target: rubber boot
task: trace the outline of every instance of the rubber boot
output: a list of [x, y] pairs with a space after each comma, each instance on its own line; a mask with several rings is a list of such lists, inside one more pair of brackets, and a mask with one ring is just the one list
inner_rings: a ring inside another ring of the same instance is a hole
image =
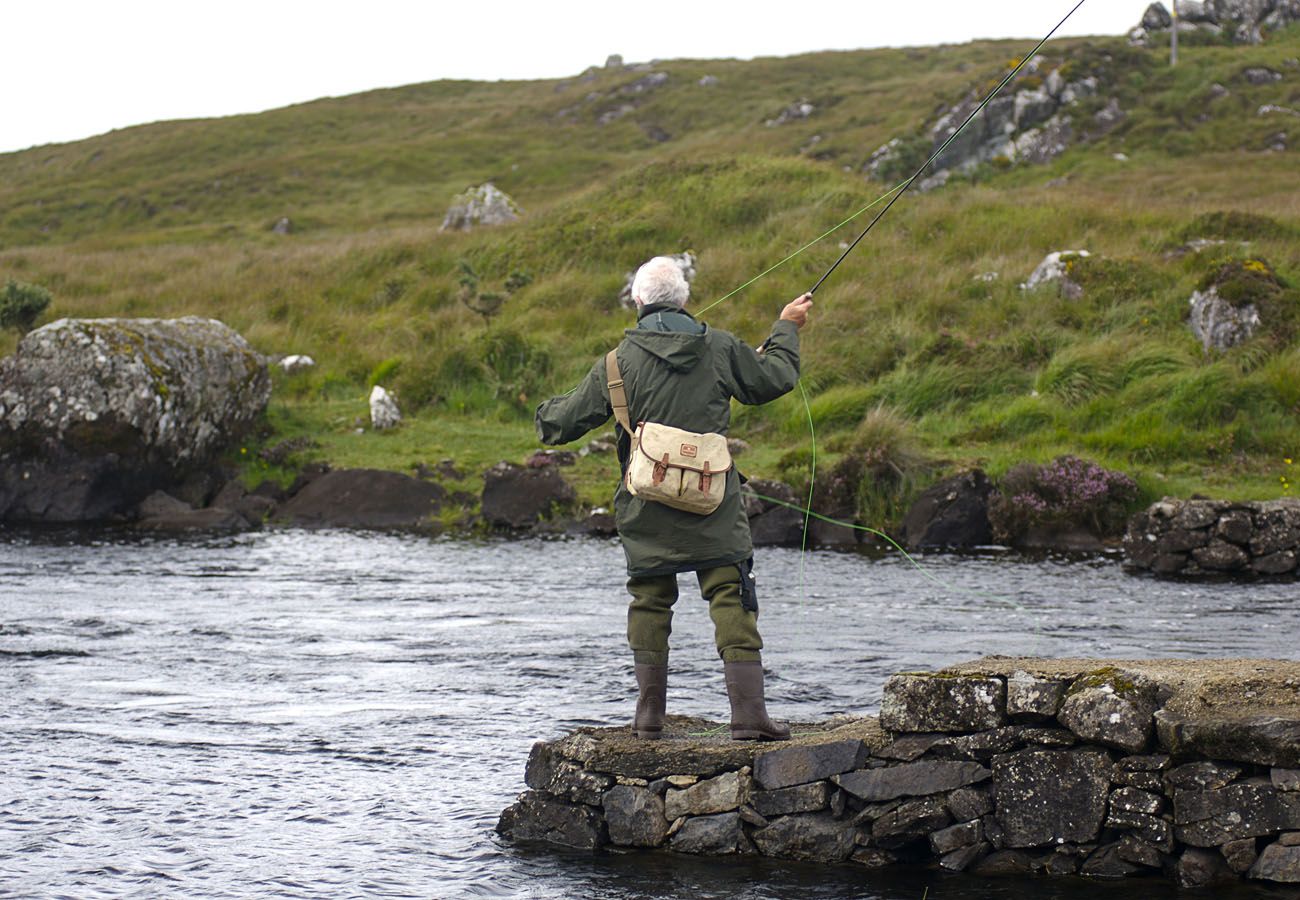
[[789, 728], [774, 722], [769, 718], [765, 708], [763, 667], [760, 661], [725, 661], [724, 665], [725, 679], [731, 707], [731, 736], [733, 740], [759, 740], [780, 741], [789, 740], [791, 736]]
[[667, 665], [650, 665], [637, 663], [635, 669], [639, 692], [633, 727], [633, 735], [638, 738], [651, 740], [660, 739], [664, 722], [666, 705]]

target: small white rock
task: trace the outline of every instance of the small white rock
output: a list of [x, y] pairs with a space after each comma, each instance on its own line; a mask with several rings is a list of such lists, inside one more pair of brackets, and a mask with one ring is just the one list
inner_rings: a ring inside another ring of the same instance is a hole
[[307, 355], [301, 354], [294, 354], [288, 356], [281, 360], [279, 364], [286, 375], [292, 375], [297, 373], [314, 367], [316, 364], [313, 358]]
[[369, 397], [369, 402], [372, 425], [376, 430], [383, 430], [394, 427], [401, 422], [401, 414], [395, 401], [389, 393], [380, 385], [375, 385]]

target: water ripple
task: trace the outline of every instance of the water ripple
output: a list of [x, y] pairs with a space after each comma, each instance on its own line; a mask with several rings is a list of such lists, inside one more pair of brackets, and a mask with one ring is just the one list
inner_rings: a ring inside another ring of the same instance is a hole
[[[1163, 886], [949, 880], [927, 871], [833, 872], [760, 860], [699, 860], [659, 854], [569, 854], [502, 843], [490, 829], [517, 792], [531, 743], [581, 725], [622, 724], [630, 714], [636, 688], [623, 638], [626, 623], [621, 550], [610, 541], [454, 542], [393, 535], [278, 531], [230, 537], [167, 538], [113, 533], [4, 533], [0, 551], [4, 598], [0, 661], [0, 897], [271, 897], [768, 898], [978, 898], [1172, 898]], [[940, 587], [895, 558], [809, 553], [800, 582], [798, 554], [780, 549], [758, 554], [773, 710], [798, 721], [871, 712], [890, 673], [993, 653], [1144, 656], [1291, 656], [1300, 622], [1293, 586], [1167, 583], [1124, 576], [1113, 561], [1018, 560], [1001, 552], [922, 558]], [[685, 578], [674, 626], [671, 710], [723, 720], [728, 707], [706, 607]]]

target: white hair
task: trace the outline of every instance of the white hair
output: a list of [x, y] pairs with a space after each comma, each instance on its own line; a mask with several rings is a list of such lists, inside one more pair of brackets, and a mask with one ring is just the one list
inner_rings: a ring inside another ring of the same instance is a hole
[[656, 304], [670, 304], [680, 308], [684, 306], [689, 296], [689, 285], [677, 261], [669, 257], [660, 256], [651, 259], [639, 268], [634, 278], [631, 293], [634, 301], [638, 307]]

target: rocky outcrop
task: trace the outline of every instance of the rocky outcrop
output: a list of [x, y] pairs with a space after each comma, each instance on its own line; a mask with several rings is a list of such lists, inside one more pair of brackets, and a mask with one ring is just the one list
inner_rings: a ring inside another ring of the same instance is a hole
[[1264, 660], [1052, 660], [991, 657], [942, 670], [897, 675], [886, 684], [881, 719], [842, 719], [798, 726], [792, 742], [774, 745], [731, 741], [708, 721], [670, 716], [661, 741], [636, 740], [627, 728], [583, 728], [558, 741], [536, 743], [527, 764], [527, 792], [501, 816], [497, 831], [510, 838], [576, 847], [656, 848], [701, 855], [759, 854], [779, 859], [870, 868], [922, 861], [947, 872], [971, 871], [981, 876], [1039, 874], [1109, 878], [1165, 874], [1186, 888], [1255, 879], [1286, 884], [1300, 879], [1300, 663]]
[[271, 392], [266, 363], [236, 332], [218, 321], [191, 317], [179, 319], [61, 319], [26, 335], [13, 356], [0, 362], [0, 520], [38, 522], [82, 522], [123, 516], [153, 490], [169, 490], [212, 463], [263, 413]]
[[[1178, 0], [1178, 23], [1180, 32], [1199, 32], [1211, 35], [1227, 35], [1235, 42], [1257, 44], [1263, 41], [1267, 33], [1284, 27], [1300, 20], [1300, 3], [1295, 0]], [[1139, 24], [1128, 33], [1130, 43], [1145, 47], [1157, 40], [1165, 40], [1164, 35], [1173, 27], [1174, 21], [1169, 9], [1161, 2], [1155, 2], [1148, 7]]]
[[1217, 287], [1211, 286], [1203, 291], [1195, 291], [1189, 300], [1189, 326], [1206, 351], [1222, 351], [1248, 340], [1260, 325], [1259, 312], [1253, 304], [1247, 303], [1236, 306], [1220, 296]]
[[767, 127], [775, 127], [807, 118], [815, 112], [815, 105], [805, 99], [801, 98], [788, 105], [775, 116], [764, 121]]
[[354, 528], [381, 529], [430, 527], [447, 494], [440, 485], [394, 472], [368, 469], [344, 469], [328, 472], [315, 478], [276, 510], [272, 519], [278, 523], [311, 528]]
[[912, 504], [904, 518], [902, 527], [905, 545], [910, 549], [942, 547], [972, 547], [990, 544], [994, 540], [988, 515], [989, 500], [995, 488], [983, 470], [975, 469], [944, 480], [928, 489]]
[[1070, 300], [1080, 299], [1083, 295], [1083, 288], [1070, 277], [1075, 265], [1081, 260], [1087, 258], [1091, 255], [1086, 249], [1072, 251], [1056, 251], [1048, 254], [1033, 271], [1027, 281], [1019, 285], [1022, 290], [1031, 291], [1046, 285], [1055, 285], [1061, 296]]
[[873, 152], [863, 170], [875, 179], [891, 182], [909, 176], [920, 164], [952, 138], [952, 142], [935, 158], [925, 179], [917, 183], [918, 190], [929, 190], [946, 184], [952, 173], [966, 173], [983, 164], [1046, 163], [1062, 153], [1082, 134], [1092, 138], [1108, 132], [1121, 122], [1125, 115], [1114, 98], [1088, 121], [1077, 122], [1073, 110], [1082, 99], [1098, 94], [1102, 84], [1094, 74], [1068, 81], [1064, 65], [1051, 68], [1042, 56], [1031, 59], [1018, 74], [1019, 90], [998, 94], [958, 134], [958, 130], [979, 107], [988, 89], [975, 89], [943, 114], [916, 139], [894, 138]]
[[1130, 518], [1124, 541], [1125, 563], [1133, 569], [1171, 576], [1237, 575], [1242, 576], [1297, 576], [1297, 559], [1300, 555], [1300, 500], [1290, 499], [1262, 502], [1241, 502], [1164, 499]]
[[470, 188], [455, 198], [440, 227], [441, 231], [454, 230], [467, 231], [480, 226], [495, 226], [517, 221], [522, 211], [513, 199], [490, 182]]
[[482, 516], [490, 527], [518, 530], [531, 528], [565, 510], [576, 500], [576, 491], [563, 479], [556, 466], [534, 467], [522, 466], [503, 461], [495, 465], [485, 473], [481, 504]]

